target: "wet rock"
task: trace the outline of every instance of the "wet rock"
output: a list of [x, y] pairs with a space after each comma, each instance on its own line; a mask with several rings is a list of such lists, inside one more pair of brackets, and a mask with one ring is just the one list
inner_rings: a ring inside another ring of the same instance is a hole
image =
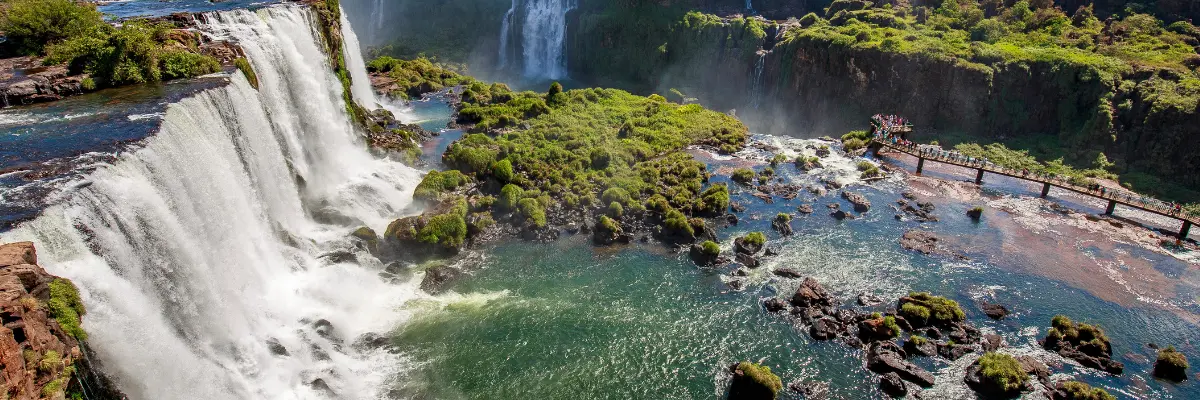
[[328, 340], [336, 340], [335, 329], [331, 322], [325, 319], [320, 319], [314, 322], [312, 326], [315, 332], [320, 336]]
[[309, 381], [309, 385], [313, 390], [323, 394], [328, 397], [336, 397], [336, 394], [324, 380], [320, 378], [317, 378], [310, 382]]
[[1050, 375], [1049, 367], [1044, 363], [1028, 355], [1024, 355], [1016, 357], [1017, 362], [1021, 365], [1022, 369], [1028, 374], [1034, 375], [1038, 377], [1039, 381], [1046, 383]]
[[790, 268], [779, 268], [772, 271], [775, 275], [780, 277], [792, 279], [803, 277], [800, 272]]
[[998, 335], [992, 334], [983, 335], [982, 349], [986, 352], [991, 352], [995, 351], [1003, 346], [1004, 342], [1003, 338]]
[[381, 348], [390, 345], [390, 340], [386, 337], [377, 333], [370, 332], [360, 336], [352, 343], [352, 348], [359, 351], [366, 351]]
[[862, 306], [871, 306], [883, 303], [885, 301], [880, 297], [872, 294], [866, 293], [861, 293], [857, 298], [858, 304]]
[[914, 340], [911, 338], [905, 342], [904, 349], [909, 356], [921, 356], [930, 357], [937, 354], [937, 345], [929, 339], [921, 338]]
[[735, 251], [740, 254], [753, 255], [757, 253], [763, 249], [763, 244], [753, 243], [746, 240], [745, 241], [745, 237], [740, 237], [735, 239], [734, 244]]
[[863, 213], [869, 211], [871, 205], [870, 201], [860, 194], [848, 191], [842, 192], [842, 197], [854, 205], [854, 209], [856, 212]]
[[867, 356], [867, 364], [869, 369], [875, 372], [883, 374], [894, 372], [903, 379], [917, 384], [923, 387], [931, 387], [934, 383], [934, 376], [927, 371], [905, 360], [901, 351], [891, 342], [876, 342], [871, 344]]
[[431, 294], [438, 294], [444, 291], [453, 281], [458, 279], [465, 275], [460, 269], [450, 266], [435, 266], [426, 270], [420, 286], [421, 289]]
[[727, 214], [726, 217], [726, 221], [728, 225], [734, 226], [738, 225], [739, 221], [738, 217], [734, 214]]
[[804, 400], [829, 400], [830, 388], [829, 383], [823, 382], [803, 382], [795, 381], [788, 384], [788, 389], [793, 392], [799, 393], [804, 396]]
[[785, 214], [781, 214], [772, 220], [772, 228], [783, 236], [789, 236], [793, 234], [793, 229], [791, 225], [791, 217]]
[[964, 380], [967, 386], [979, 393], [981, 398], [994, 399], [1014, 398], [1026, 387], [1015, 388], [1015, 389], [1003, 387], [1001, 382], [997, 382], [994, 378], [990, 379], [983, 375], [981, 366], [979, 360], [977, 360], [967, 368]]
[[974, 352], [976, 350], [971, 346], [960, 344], [951, 344], [947, 343], [945, 344], [938, 345], [938, 354], [943, 357], [950, 360], [956, 360], [966, 355], [966, 354]]
[[332, 359], [326, 351], [323, 348], [313, 342], [310, 346], [310, 352], [314, 360], [321, 361], [328, 361]]
[[791, 304], [795, 306], [804, 307], [811, 307], [815, 306], [819, 307], [832, 305], [833, 303], [830, 295], [821, 284], [814, 279], [810, 277], [804, 280], [791, 299]]
[[900, 333], [895, 332], [893, 328], [886, 325], [884, 317], [863, 320], [858, 323], [859, 334], [858, 337], [867, 342], [884, 341], [888, 341], [895, 337]]
[[982, 216], [983, 209], [980, 207], [977, 207], [967, 210], [966, 215], [973, 220], [978, 221]]
[[814, 194], [817, 197], [822, 197], [826, 195], [828, 190], [823, 187], [815, 186], [809, 188], [810, 193]]
[[279, 356], [289, 356], [290, 354], [286, 348], [276, 338], [270, 338], [266, 340], [267, 349], [273, 354]]
[[823, 146], [819, 148], [818, 148], [815, 153], [817, 157], [823, 158], [828, 156], [831, 154], [830, 150], [827, 146]]
[[357, 258], [354, 253], [342, 250], [338, 250], [323, 254], [319, 257], [327, 260], [330, 264], [351, 263], [357, 263]]
[[770, 257], [779, 255], [779, 251], [773, 248], [766, 248], [764, 252], [764, 256], [766, 257]]
[[748, 276], [748, 271], [746, 268], [740, 267], [734, 270], [734, 271], [730, 273], [731, 276], [735, 276], [742, 277]]
[[894, 372], [890, 372], [881, 376], [880, 385], [879, 385], [882, 392], [891, 397], [896, 398], [901, 398], [907, 395], [907, 388], [905, 384], [898, 374]]
[[1187, 379], [1187, 371], [1189, 365], [1185, 356], [1173, 347], [1168, 347], [1159, 351], [1158, 357], [1154, 365], [1153, 376], [1175, 382], [1180, 382]]
[[834, 218], [838, 220], [855, 219], [856, 217], [852, 214], [839, 209], [829, 214]]
[[746, 211], [747, 207], [739, 202], [733, 202], [729, 205], [733, 211], [738, 213]]
[[735, 260], [740, 263], [751, 269], [757, 268], [761, 265], [758, 259], [750, 255], [739, 252], [735, 254]]
[[706, 266], [710, 266], [720, 264], [722, 258], [719, 253], [715, 254], [705, 252], [704, 247], [698, 243], [691, 246], [690, 245], [689, 256], [697, 265]]
[[796, 210], [798, 213], [805, 214], [812, 214], [814, 211], [811, 205], [809, 204], [803, 204], [799, 206], [798, 206]]
[[940, 238], [932, 232], [920, 230], [911, 230], [904, 233], [900, 239], [900, 243], [903, 248], [920, 252], [924, 254], [930, 255], [951, 256], [958, 259], [967, 259], [967, 257], [952, 252], [940, 244]]
[[727, 286], [728, 286], [732, 289], [736, 290], [740, 290], [744, 289], [745, 285], [745, 281], [738, 279], [734, 279], [736, 280], [731, 280], [727, 282]]
[[787, 302], [783, 300], [778, 298], [773, 297], [768, 299], [763, 302], [764, 309], [770, 312], [779, 312], [785, 310], [788, 306]]
[[942, 338], [943, 335], [939, 329], [935, 327], [930, 327], [924, 330], [925, 336], [931, 339], [937, 340]]
[[810, 327], [810, 336], [816, 340], [828, 340], [836, 337], [840, 327], [837, 321], [827, 317], [814, 321]]
[[761, 371], [756, 374], [751, 371], [759, 366], [744, 362], [730, 367], [733, 375], [727, 400], [771, 400], [776, 398], [778, 391], [782, 388], [777, 376], [769, 372]]
[[999, 304], [995, 304], [985, 303], [982, 307], [983, 312], [990, 318], [994, 320], [999, 320], [1003, 318], [1009, 314], [1009, 310], [1004, 306]]

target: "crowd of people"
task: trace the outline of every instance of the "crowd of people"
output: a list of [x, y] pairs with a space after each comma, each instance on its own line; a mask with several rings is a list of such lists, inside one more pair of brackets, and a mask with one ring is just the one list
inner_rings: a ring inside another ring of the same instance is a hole
[[985, 157], [974, 157], [952, 150], [946, 150], [937, 145], [919, 144], [906, 139], [899, 132], [911, 132], [912, 125], [901, 116], [877, 114], [871, 118], [872, 136], [875, 141], [887, 144], [891, 147], [906, 150], [907, 153], [923, 158], [931, 159], [968, 167], [979, 168], [993, 172], [1016, 176], [1040, 182], [1048, 182], [1057, 186], [1072, 189], [1102, 198], [1136, 205], [1165, 214], [1181, 218], [1200, 218], [1200, 214], [1186, 211], [1181, 204], [1174, 202], [1166, 202], [1126, 190], [1110, 188], [1085, 178], [1062, 176], [1044, 171], [1031, 170], [1027, 168], [1017, 170], [993, 163]]

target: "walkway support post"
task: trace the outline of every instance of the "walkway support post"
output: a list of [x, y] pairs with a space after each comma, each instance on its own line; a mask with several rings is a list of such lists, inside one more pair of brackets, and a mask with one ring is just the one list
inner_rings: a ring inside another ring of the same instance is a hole
[[919, 157], [919, 159], [916, 170], [916, 174], [919, 175], [922, 173], [925, 160], [925, 158], [921, 157]]
[[978, 170], [977, 175], [975, 180], [975, 184], [977, 185], [981, 185], [985, 170], [981, 168], [979, 169]]
[[1047, 197], [1051, 187], [1051, 185], [1049, 182], [1045, 182], [1040, 195], [1041, 198], [1045, 198]]
[[1105, 214], [1106, 215], [1113, 215], [1115, 208], [1116, 204], [1117, 204], [1115, 200], [1110, 200], [1106, 209]]
[[1181, 229], [1178, 235], [1178, 239], [1183, 240], [1187, 239], [1190, 229], [1192, 225], [1190, 221], [1185, 220], [1182, 225]]

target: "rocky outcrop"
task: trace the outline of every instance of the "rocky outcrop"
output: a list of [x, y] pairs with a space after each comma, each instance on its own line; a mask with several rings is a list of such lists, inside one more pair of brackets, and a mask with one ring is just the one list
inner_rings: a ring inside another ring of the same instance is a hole
[[41, 60], [29, 57], [22, 57], [13, 59], [0, 60], [0, 76], [6, 79], [0, 83], [0, 94], [3, 98], [3, 106], [21, 105], [59, 100], [67, 96], [80, 94], [84, 93], [83, 82], [87, 75], [71, 75], [66, 66], [41, 66]]
[[888, 341], [872, 342], [867, 355], [867, 365], [870, 370], [881, 374], [894, 373], [905, 380], [915, 383], [923, 387], [932, 387], [935, 381], [934, 376], [929, 372], [905, 360], [904, 353], [892, 342]]
[[841, 196], [853, 205], [856, 212], [863, 213], [869, 211], [871, 206], [870, 201], [860, 194], [848, 191], [844, 191]]
[[941, 239], [933, 232], [920, 230], [911, 230], [904, 233], [899, 241], [901, 246], [906, 249], [917, 251], [926, 255], [949, 256], [959, 259], [968, 259], [964, 256], [953, 252], [940, 244]]
[[1057, 352], [1060, 356], [1074, 360], [1085, 367], [1091, 368], [1118, 375], [1122, 373], [1124, 367], [1123, 363], [1113, 360], [1111, 344], [1102, 329], [1096, 326], [1072, 321], [1068, 318], [1060, 315], [1055, 317], [1052, 321], [1052, 326], [1041, 343], [1045, 349]]
[[123, 398], [106, 379], [98, 375], [84, 357], [86, 334], [80, 326], [84, 308], [75, 286], [69, 281], [49, 274], [37, 264], [37, 254], [32, 242], [0, 245], [0, 360], [0, 389], [6, 399], [62, 399], [78, 392], [82, 381], [92, 383], [88, 387], [92, 399], [106, 399]]

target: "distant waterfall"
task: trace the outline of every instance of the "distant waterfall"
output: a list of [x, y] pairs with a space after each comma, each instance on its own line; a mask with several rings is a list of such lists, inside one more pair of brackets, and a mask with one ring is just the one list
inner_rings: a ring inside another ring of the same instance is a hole
[[502, 23], [499, 44], [499, 65], [501, 69], [509, 67], [509, 39], [512, 26], [513, 17], [518, 5], [518, 0], [512, 0], [510, 8], [505, 14]]
[[528, 0], [523, 23], [522, 38], [524, 65], [524, 76], [534, 78], [560, 79], [567, 76], [565, 51], [566, 27], [566, 14], [575, 7], [575, 0]]
[[[104, 371], [114, 378], [119, 388], [134, 399], [265, 399], [380, 398], [379, 389], [405, 365], [400, 356], [350, 345], [366, 332], [388, 333], [404, 320], [399, 306], [420, 293], [415, 284], [389, 285], [378, 276], [379, 263], [346, 237], [361, 224], [380, 230], [409, 203], [419, 172], [396, 162], [373, 158], [361, 142], [342, 105], [342, 87], [314, 34], [314, 14], [304, 7], [269, 7], [256, 12], [232, 11], [207, 15], [201, 29], [214, 35], [232, 38], [242, 45], [260, 80], [260, 90], [253, 90], [239, 72], [226, 87], [208, 90], [169, 106], [158, 133], [113, 164], [99, 168], [36, 219], [5, 233], [0, 241], [32, 240], [38, 244], [41, 263], [51, 272], [74, 280], [89, 310], [83, 321]], [[335, 262], [321, 255], [337, 250], [356, 255], [358, 263]], [[314, 320], [330, 320], [334, 330], [316, 329]]]
[[752, 0], [746, 0], [745, 3], [745, 9], [750, 11], [750, 15], [754, 13], [754, 9], [752, 4]]
[[751, 86], [750, 90], [751, 102], [752, 107], [756, 109], [759, 107], [763, 97], [763, 73], [765, 65], [765, 58], [768, 53], [766, 52], [760, 52], [759, 57], [756, 61], [751, 81]]

